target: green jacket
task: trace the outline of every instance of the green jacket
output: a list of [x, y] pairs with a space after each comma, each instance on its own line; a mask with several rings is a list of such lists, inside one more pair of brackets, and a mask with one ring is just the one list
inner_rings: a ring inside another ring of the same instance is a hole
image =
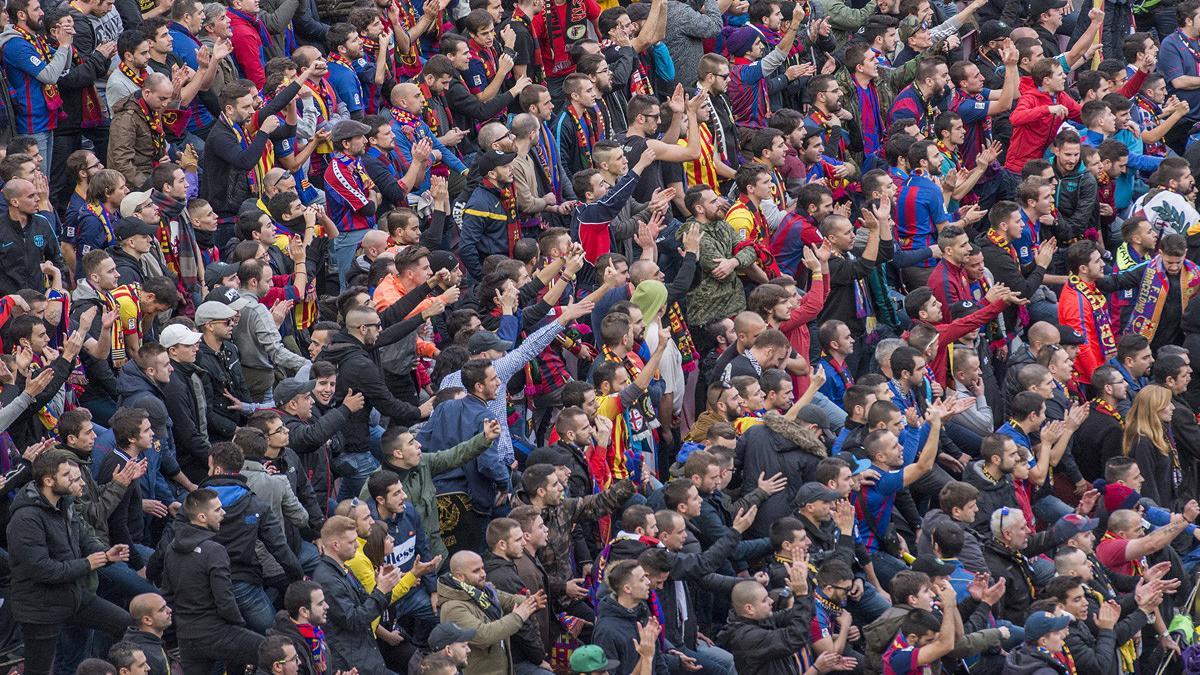
[[[390, 470], [400, 475], [406, 493], [416, 509], [425, 527], [431, 555], [448, 557], [448, 551], [442, 539], [439, 525], [440, 521], [436, 498], [437, 491], [433, 481], [433, 476], [459, 467], [476, 458], [491, 445], [481, 433], [468, 440], [442, 451], [422, 453], [419, 464], [411, 469], [404, 469], [385, 463], [380, 470]], [[365, 484], [360, 493], [360, 499], [370, 502], [371, 497]]]
[[858, 31], [867, 21], [871, 16], [877, 13], [877, 0], [871, 0], [861, 8], [854, 8], [843, 0], [815, 0], [822, 11], [830, 19], [831, 34], [837, 43], [844, 45], [850, 36]]
[[[733, 248], [741, 239], [727, 222], [721, 220], [700, 225], [703, 233], [698, 259], [700, 270], [700, 282], [687, 294], [687, 321], [691, 326], [699, 327], [716, 318], [733, 316], [746, 308], [746, 298], [740, 278], [734, 273], [723, 279], [717, 279], [712, 274], [717, 259], [734, 257]], [[753, 248], [747, 247], [738, 252], [739, 270], [748, 268], [758, 260]], [[689, 229], [690, 225], [679, 228], [680, 237]]]

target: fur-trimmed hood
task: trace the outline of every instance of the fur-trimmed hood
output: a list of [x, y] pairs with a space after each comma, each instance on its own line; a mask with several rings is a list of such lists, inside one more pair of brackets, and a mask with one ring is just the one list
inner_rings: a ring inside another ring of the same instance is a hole
[[[768, 411], [764, 416], [764, 425], [771, 431], [780, 436], [797, 448], [810, 454], [823, 458], [828, 456], [828, 450], [818, 434], [806, 428], [799, 423], [786, 417], [776, 411]], [[781, 446], [777, 446], [781, 451], [792, 449]]]

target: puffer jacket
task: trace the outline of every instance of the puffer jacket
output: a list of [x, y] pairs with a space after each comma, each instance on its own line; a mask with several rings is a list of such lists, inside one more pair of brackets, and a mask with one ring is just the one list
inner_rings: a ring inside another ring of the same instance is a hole
[[1054, 171], [1058, 181], [1055, 191], [1055, 202], [1059, 216], [1055, 233], [1061, 245], [1081, 237], [1088, 228], [1093, 226], [1098, 217], [1098, 186], [1095, 177], [1086, 169], [1082, 161], [1069, 173], [1060, 175], [1056, 164]]
[[438, 580], [439, 613], [441, 623], [456, 623], [460, 628], [476, 630], [475, 637], [469, 641], [471, 652], [463, 675], [512, 675], [513, 669], [509, 641], [524, 623], [519, 615], [511, 611], [522, 600], [519, 596], [496, 590], [489, 584], [485, 587], [503, 613], [501, 619], [493, 620], [463, 591], [445, 576]]
[[769, 497], [760, 504], [756, 519], [746, 534], [747, 538], [769, 537], [770, 524], [781, 518], [792, 515], [791, 503], [800, 487], [811, 479], [817, 464], [828, 455], [825, 445], [813, 432], [771, 410], [764, 416], [764, 424], [754, 426], [739, 438], [736, 449], [736, 465], [741, 467], [742, 481], [751, 481], [761, 474], [772, 476], [780, 472], [788, 480], [787, 488]]
[[178, 529], [164, 556], [162, 586], [164, 596], [174, 609], [177, 632], [180, 638], [199, 639], [208, 638], [228, 625], [244, 625], [244, 619], [237, 605], [232, 587], [230, 560], [226, 548], [216, 541], [217, 532], [184, 522]]
[[716, 643], [733, 654], [738, 673], [753, 673], [757, 675], [799, 675], [804, 671], [795, 653], [810, 642], [810, 627], [812, 616], [811, 596], [797, 597], [792, 608], [775, 612], [768, 618], [761, 620], [742, 618], [731, 611], [724, 627], [717, 636]]

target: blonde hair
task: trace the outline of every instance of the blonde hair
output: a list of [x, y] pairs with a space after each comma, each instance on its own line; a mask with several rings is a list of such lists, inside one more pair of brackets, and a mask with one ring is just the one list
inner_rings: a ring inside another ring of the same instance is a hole
[[1129, 456], [1135, 444], [1140, 437], [1148, 438], [1163, 456], [1169, 454], [1170, 448], [1164, 425], [1158, 414], [1171, 403], [1172, 396], [1171, 391], [1161, 385], [1148, 385], [1136, 394], [1126, 422], [1123, 440], [1123, 455]]

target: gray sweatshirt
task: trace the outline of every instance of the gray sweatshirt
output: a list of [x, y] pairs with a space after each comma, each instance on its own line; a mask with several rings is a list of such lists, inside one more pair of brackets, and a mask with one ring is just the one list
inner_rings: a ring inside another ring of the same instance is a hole
[[241, 317], [234, 333], [234, 340], [239, 349], [243, 366], [265, 370], [280, 366], [289, 371], [296, 371], [310, 362], [306, 359], [284, 347], [280, 333], [267, 307], [259, 302], [258, 297], [252, 292], [245, 289], [240, 289], [241, 297], [249, 299], [251, 303], [241, 311]]
[[702, 11], [698, 12], [689, 4], [680, 0], [669, 0], [667, 6], [669, 30], [665, 39], [665, 43], [675, 65], [677, 82], [689, 87], [696, 83], [698, 75], [698, 64], [704, 54], [703, 39], [714, 37], [720, 33], [723, 23], [722, 14], [716, 0], [705, 0]]

